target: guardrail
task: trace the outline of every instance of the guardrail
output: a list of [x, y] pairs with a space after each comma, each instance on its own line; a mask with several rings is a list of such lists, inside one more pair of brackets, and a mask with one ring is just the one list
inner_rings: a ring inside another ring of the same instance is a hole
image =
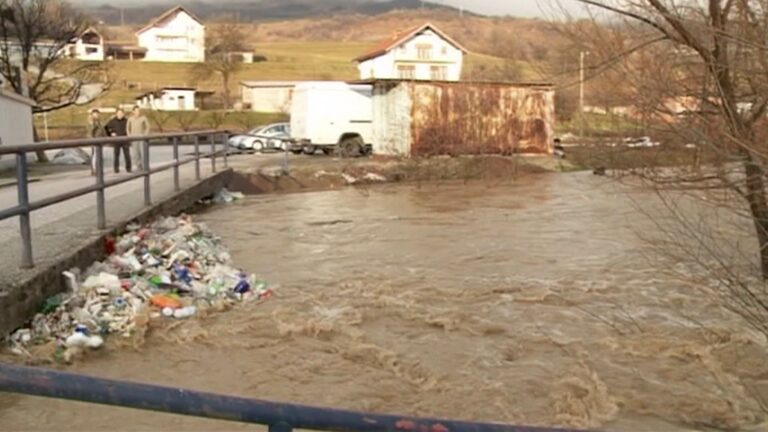
[[270, 432], [291, 432], [294, 428], [331, 431], [374, 432], [394, 431], [405, 432], [585, 432], [572, 429], [562, 429], [508, 425], [504, 424], [460, 421], [387, 415], [282, 403], [215, 394], [190, 390], [91, 377], [72, 373], [4, 364], [0, 364], [0, 391], [155, 411], [237, 422], [267, 425]]
[[[30, 268], [34, 266], [31, 227], [31, 212], [85, 195], [96, 192], [97, 229], [106, 229], [105, 190], [109, 188], [140, 178], [144, 177], [144, 205], [151, 206], [151, 175], [171, 169], [174, 171], [174, 191], [180, 191], [180, 166], [195, 162], [195, 179], [200, 181], [200, 159], [210, 158], [212, 170], [216, 172], [217, 156], [222, 152], [225, 169], [228, 165], [227, 155], [228, 151], [226, 131], [207, 130], [195, 132], [160, 134], [138, 137], [117, 137], [55, 141], [22, 145], [0, 146], [0, 155], [15, 155], [18, 202], [16, 206], [0, 210], [0, 221], [13, 217], [19, 216], [22, 247], [21, 268]], [[27, 154], [42, 151], [77, 148], [93, 146], [95, 162], [95, 184], [90, 186], [55, 195], [36, 201], [30, 202], [28, 183], [28, 167]], [[133, 143], [137, 141], [143, 142], [142, 161], [142, 170], [107, 181], [104, 176], [104, 161], [103, 150], [105, 146]], [[151, 168], [150, 148], [157, 145], [150, 142], [160, 140], [166, 141], [162, 145], [173, 145], [173, 161]], [[179, 158], [179, 145], [194, 145], [194, 156]], [[212, 151], [200, 154], [200, 141], [204, 136], [209, 143]], [[218, 150], [216, 137], [224, 134], [223, 148]], [[181, 143], [181, 139], [192, 139], [191, 143]]]

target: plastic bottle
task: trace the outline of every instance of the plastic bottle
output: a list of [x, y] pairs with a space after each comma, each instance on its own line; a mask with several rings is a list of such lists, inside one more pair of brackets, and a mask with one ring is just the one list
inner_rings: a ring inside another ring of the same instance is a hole
[[188, 306], [190, 307], [186, 307], [179, 309], [175, 310], [173, 313], [174, 318], [181, 319], [189, 318], [190, 317], [194, 316], [197, 312], [197, 308], [194, 306]]
[[192, 277], [189, 270], [186, 266], [179, 264], [174, 264], [174, 273], [177, 280], [182, 282], [187, 285], [190, 285], [192, 281]]
[[251, 291], [251, 284], [248, 279], [248, 275], [244, 273], [239, 273], [238, 276], [239, 279], [237, 283], [234, 288], [234, 292], [238, 294], [244, 294]]
[[87, 327], [83, 325], [77, 325], [72, 335], [66, 338], [65, 345], [70, 348], [77, 347], [86, 347], [94, 349], [100, 348], [104, 342], [102, 337], [97, 335], [90, 335]]

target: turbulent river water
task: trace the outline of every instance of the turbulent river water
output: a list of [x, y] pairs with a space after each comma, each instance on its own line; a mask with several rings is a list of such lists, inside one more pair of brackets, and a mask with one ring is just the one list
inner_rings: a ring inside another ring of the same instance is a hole
[[[638, 211], [637, 204], [653, 198], [589, 174], [536, 175], [507, 183], [403, 185], [301, 194], [252, 197], [233, 205], [216, 207], [197, 217], [223, 238], [238, 264], [277, 285], [276, 296], [265, 303], [186, 322], [171, 331], [153, 331], [141, 350], [108, 350], [70, 368], [82, 373], [254, 397], [343, 408], [523, 424], [584, 427], [627, 431], [768, 430], [759, 399], [768, 393], [768, 353], [765, 342], [741, 321], [686, 281], [667, 276], [647, 256], [648, 248], [637, 234], [653, 230], [653, 224]], [[0, 430], [255, 430], [250, 426], [27, 397], [0, 395]]]

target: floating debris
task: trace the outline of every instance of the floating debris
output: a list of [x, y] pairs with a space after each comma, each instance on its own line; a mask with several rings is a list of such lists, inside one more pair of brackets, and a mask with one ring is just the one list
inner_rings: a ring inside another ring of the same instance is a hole
[[113, 252], [105, 261], [94, 263], [84, 274], [83, 281], [77, 268], [63, 273], [69, 291], [49, 299], [27, 327], [18, 330], [10, 336], [11, 352], [29, 357], [29, 347], [36, 345], [56, 344], [55, 358], [69, 363], [82, 350], [100, 348], [108, 337], [115, 335], [125, 338], [144, 333], [150, 319], [189, 319], [204, 309], [224, 310], [231, 306], [245, 301], [269, 298], [272, 293], [266, 282], [258, 280], [254, 276], [232, 266], [231, 257], [220, 241], [202, 224], [193, 223], [189, 216], [163, 218], [148, 226], [129, 226], [127, 233], [108, 244], [108, 251]]
[[225, 188], [216, 193], [213, 199], [213, 203], [218, 204], [226, 204], [231, 203], [235, 201], [241, 200], [245, 198], [244, 194], [237, 192], [232, 192]]

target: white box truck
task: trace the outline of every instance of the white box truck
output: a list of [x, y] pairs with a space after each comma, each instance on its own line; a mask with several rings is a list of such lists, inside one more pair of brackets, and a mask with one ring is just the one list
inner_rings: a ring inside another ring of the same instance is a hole
[[343, 82], [308, 82], [298, 84], [294, 90], [291, 106], [291, 135], [294, 141], [291, 149], [296, 153], [314, 154], [319, 148], [326, 154], [336, 153], [342, 156], [352, 157], [369, 154], [372, 148], [371, 141], [373, 133], [373, 89], [371, 85], [359, 84], [350, 84]]

